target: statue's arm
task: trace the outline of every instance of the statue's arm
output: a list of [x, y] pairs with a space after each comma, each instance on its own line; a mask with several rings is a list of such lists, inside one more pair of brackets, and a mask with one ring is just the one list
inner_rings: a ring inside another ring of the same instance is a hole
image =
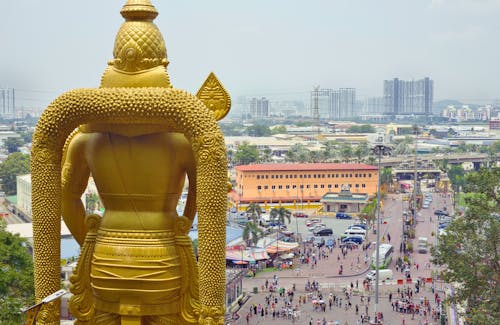
[[81, 197], [87, 185], [90, 172], [84, 155], [85, 143], [85, 134], [77, 134], [71, 141], [68, 147], [62, 170], [62, 216], [68, 228], [78, 243], [82, 246], [84, 242], [86, 234], [85, 219], [85, 209]]
[[188, 218], [192, 222], [194, 218], [196, 213], [196, 169], [194, 157], [193, 157], [190, 145], [188, 149], [190, 153], [187, 160], [186, 165], [186, 169], [189, 182], [188, 195], [186, 203], [184, 212], [184, 216]]

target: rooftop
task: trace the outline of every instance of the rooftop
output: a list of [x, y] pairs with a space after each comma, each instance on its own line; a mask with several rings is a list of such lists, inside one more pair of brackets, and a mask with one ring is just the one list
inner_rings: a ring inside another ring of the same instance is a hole
[[298, 164], [261, 164], [241, 165], [234, 168], [238, 171], [305, 171], [329, 171], [336, 170], [334, 171], [351, 170], [371, 170], [376, 171], [379, 169], [376, 166], [368, 165], [369, 164], [355, 163], [300, 163]]

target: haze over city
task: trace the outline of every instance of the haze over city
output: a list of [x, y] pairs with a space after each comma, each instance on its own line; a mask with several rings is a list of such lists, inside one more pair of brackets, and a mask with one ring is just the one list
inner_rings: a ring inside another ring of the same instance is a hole
[[[500, 65], [495, 64], [500, 45], [495, 39], [499, 26], [500, 0], [366, 1], [315, 1], [254, 1], [250, 2], [222, 1], [152, 1], [161, 14], [154, 20], [165, 37], [170, 64], [168, 70], [175, 87], [195, 92], [211, 70], [215, 71], [232, 96], [254, 96], [307, 98], [314, 84], [326, 88], [355, 87], [358, 99], [382, 95], [382, 81], [396, 77], [408, 80], [429, 76], [435, 81], [434, 100], [455, 99], [468, 103], [489, 103], [498, 98]], [[115, 35], [123, 19], [118, 13], [123, 1], [100, 1], [70, 2], [58, 0], [48, 1], [20, 1], [2, 3], [3, 18], [0, 22], [0, 31], [4, 46], [0, 56], [0, 88], [16, 88], [16, 104], [27, 108], [44, 107], [61, 92], [80, 87], [97, 87], [108, 60], [112, 58], [112, 49]]]

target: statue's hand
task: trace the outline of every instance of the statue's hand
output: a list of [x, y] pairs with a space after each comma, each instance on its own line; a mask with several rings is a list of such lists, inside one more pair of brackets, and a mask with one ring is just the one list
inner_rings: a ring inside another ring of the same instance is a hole
[[193, 221], [183, 216], [181, 216], [177, 218], [174, 230], [176, 235], [178, 236], [181, 235], [187, 235], [189, 231]]

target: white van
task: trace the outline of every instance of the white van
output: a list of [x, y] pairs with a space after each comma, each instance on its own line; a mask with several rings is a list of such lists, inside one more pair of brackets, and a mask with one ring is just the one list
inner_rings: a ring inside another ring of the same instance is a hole
[[364, 239], [366, 236], [366, 230], [362, 229], [348, 229], [344, 232], [343, 236], [347, 237], [348, 236], [357, 235], [361, 235]]
[[[379, 272], [379, 281], [382, 281], [389, 280], [393, 279], [393, 273], [391, 269], [380, 269]], [[366, 278], [371, 281], [375, 281], [376, 277], [376, 270], [372, 270], [367, 273]]]
[[427, 253], [428, 247], [428, 241], [427, 237], [419, 237], [418, 240], [418, 252], [421, 253]]

